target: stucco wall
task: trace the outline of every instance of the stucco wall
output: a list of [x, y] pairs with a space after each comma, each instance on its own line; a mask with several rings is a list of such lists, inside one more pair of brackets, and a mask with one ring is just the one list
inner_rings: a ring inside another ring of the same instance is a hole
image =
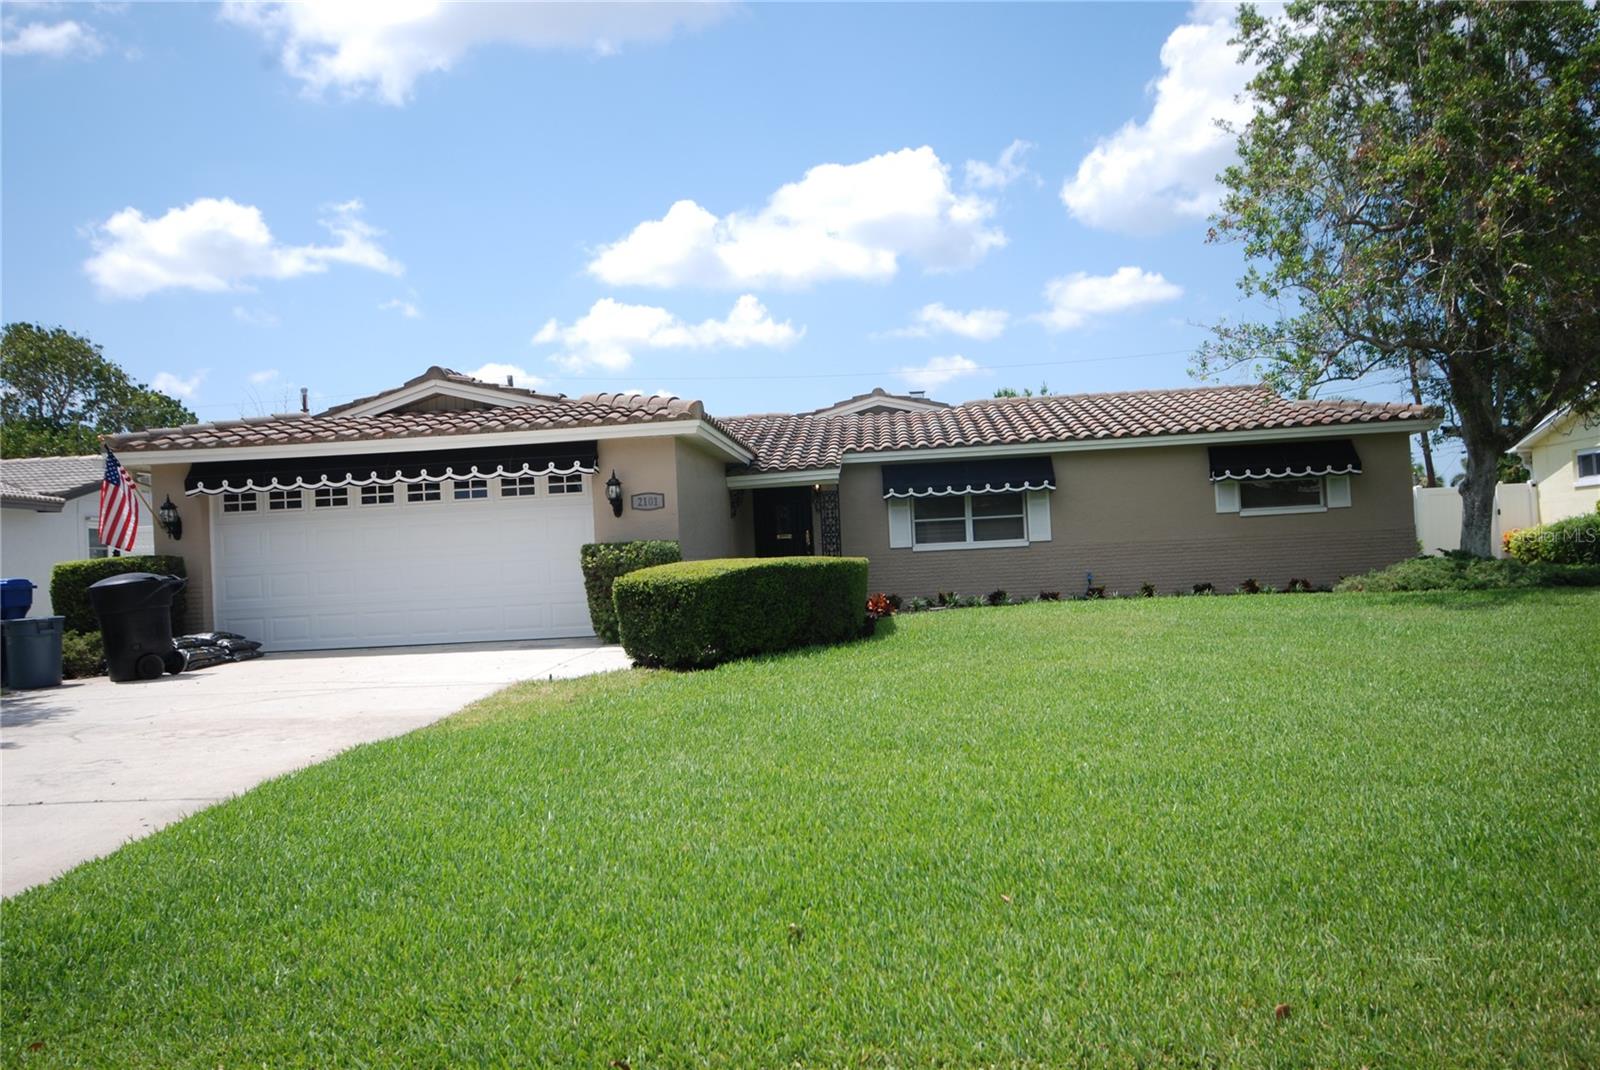
[[[598, 445], [598, 471], [594, 479], [593, 498], [595, 538], [598, 543], [649, 539], [678, 539], [680, 507], [675, 441], [672, 436], [602, 439]], [[614, 470], [622, 485], [625, 506], [620, 517], [616, 517], [604, 493], [604, 484]], [[665, 496], [665, 506], [657, 510], [641, 511], [632, 509], [627, 500], [635, 493], [658, 492]]]
[[679, 438], [676, 445], [677, 493], [679, 508], [679, 539], [685, 560], [750, 555], [753, 551], [753, 529], [748, 511], [741, 509], [738, 517], [731, 516], [728, 489], [726, 485], [726, 462]]
[[[43, 513], [23, 508], [5, 508], [0, 519], [0, 574], [8, 578], [25, 578], [36, 585], [30, 616], [54, 615], [49, 590], [54, 565], [63, 561], [87, 559], [90, 555], [89, 531], [98, 521], [99, 494], [93, 491], [67, 501], [61, 512]], [[155, 545], [152, 535], [154, 524], [147, 509], [140, 506], [139, 525], [133, 554], [149, 554]], [[148, 488], [141, 488], [141, 494], [148, 498]]]
[[1532, 450], [1531, 479], [1538, 489], [1539, 521], [1544, 523], [1594, 511], [1600, 498], [1600, 485], [1577, 486], [1576, 454], [1579, 449], [1600, 448], [1600, 417], [1592, 418], [1588, 427], [1578, 417], [1568, 417], [1561, 426]]
[[1355, 438], [1365, 471], [1351, 478], [1351, 506], [1317, 513], [1249, 517], [1217, 513], [1204, 446], [1151, 447], [1054, 454], [1057, 489], [1051, 496], [1052, 541], [1017, 548], [928, 551], [890, 548], [879, 464], [846, 464], [841, 482], [843, 552], [870, 558], [872, 588], [912, 597], [947, 590], [976, 595], [1003, 588], [1015, 596], [1034, 596], [1041, 590], [1082, 593], [1088, 572], [1109, 591], [1132, 593], [1146, 580], [1166, 594], [1205, 582], [1229, 591], [1249, 577], [1281, 588], [1293, 577], [1329, 585], [1341, 576], [1387, 565], [1417, 552], [1412, 517], [1410, 458], [1407, 435], [1383, 434]]
[[152, 500], [159, 505], [168, 495], [178, 508], [182, 523], [182, 539], [174, 541], [165, 532], [156, 530], [154, 552], [179, 556], [184, 559], [188, 578], [186, 591], [187, 631], [201, 631], [213, 628], [212, 583], [210, 529], [212, 498], [202, 495], [185, 497], [183, 482], [190, 467], [186, 464], [158, 466], [152, 469]]

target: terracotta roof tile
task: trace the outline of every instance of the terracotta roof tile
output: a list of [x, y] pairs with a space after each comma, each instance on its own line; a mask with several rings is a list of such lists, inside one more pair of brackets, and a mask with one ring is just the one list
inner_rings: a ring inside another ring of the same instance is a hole
[[729, 431], [758, 455], [750, 471], [776, 471], [836, 467], [845, 454], [907, 449], [1065, 442], [1395, 421], [1418, 421], [1428, 416], [1425, 409], [1412, 405], [1350, 401], [1296, 401], [1284, 399], [1265, 386], [1257, 385], [983, 400], [936, 410], [837, 416], [772, 414], [728, 418], [724, 422]]

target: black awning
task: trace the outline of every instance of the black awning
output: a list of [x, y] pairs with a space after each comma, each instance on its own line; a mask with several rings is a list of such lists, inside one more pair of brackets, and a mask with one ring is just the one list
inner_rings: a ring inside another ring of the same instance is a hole
[[946, 495], [998, 493], [1055, 489], [1052, 461], [1047, 455], [960, 461], [939, 461], [904, 464], [885, 464], [882, 469], [883, 498], [942, 496]]
[[189, 495], [280, 489], [385, 485], [431, 481], [595, 472], [597, 464], [597, 445], [592, 441], [536, 445], [358, 454], [226, 462], [202, 462], [192, 465], [184, 483]]
[[1263, 443], [1235, 446], [1215, 446], [1209, 448], [1211, 480], [1306, 477], [1361, 472], [1361, 463], [1352, 441], [1348, 439], [1321, 439], [1290, 442]]

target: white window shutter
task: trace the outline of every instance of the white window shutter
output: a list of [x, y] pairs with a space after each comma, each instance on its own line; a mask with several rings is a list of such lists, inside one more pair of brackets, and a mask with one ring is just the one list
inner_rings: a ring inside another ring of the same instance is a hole
[[910, 548], [913, 544], [912, 503], [909, 498], [894, 498], [888, 500], [889, 534], [889, 544], [891, 548]]
[[1027, 537], [1030, 542], [1051, 541], [1050, 499], [1051, 491], [1029, 491], [1027, 495]]
[[1336, 508], [1347, 507], [1351, 506], [1351, 487], [1349, 475], [1331, 475], [1326, 478], [1326, 504], [1328, 508]]
[[1240, 511], [1240, 499], [1238, 482], [1230, 480], [1222, 480], [1214, 483], [1216, 509], [1217, 513], [1236, 513]]

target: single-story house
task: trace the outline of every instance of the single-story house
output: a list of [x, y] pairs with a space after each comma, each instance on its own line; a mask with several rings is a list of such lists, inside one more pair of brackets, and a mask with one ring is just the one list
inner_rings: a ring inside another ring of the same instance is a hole
[[1548, 415], [1512, 448], [1530, 472], [1530, 482], [1536, 489], [1537, 515], [1534, 522], [1543, 523], [1594, 512], [1600, 499], [1600, 415], [1582, 416], [1566, 407]]
[[589, 634], [578, 547], [590, 541], [677, 539], [687, 559], [737, 555], [842, 554], [869, 558], [872, 589], [903, 595], [1081, 592], [1090, 585], [1130, 594], [1147, 581], [1168, 592], [1207, 582], [1228, 591], [1248, 578], [1281, 586], [1293, 578], [1323, 584], [1415, 553], [1408, 436], [1437, 424], [1432, 414], [1410, 405], [1284, 400], [1262, 385], [988, 400], [955, 405], [877, 390], [813, 412], [715, 418], [697, 401], [623, 394], [549, 395], [433, 368], [399, 387], [326, 410], [111, 436], [108, 443], [130, 469], [150, 472], [155, 499], [182, 503], [182, 539], [157, 532], [157, 550], [186, 558], [195, 626], [234, 629], [280, 650], [570, 636]]
[[[0, 462], [0, 571], [6, 578], [24, 578], [37, 585], [30, 615], [45, 616], [53, 613], [49, 591], [52, 569], [59, 562], [119, 555], [119, 551], [107, 548], [98, 537], [99, 489], [105, 470], [104, 454], [82, 456], [6, 459]], [[149, 554], [154, 550], [153, 524], [148, 513], [142, 511], [133, 553]]]

